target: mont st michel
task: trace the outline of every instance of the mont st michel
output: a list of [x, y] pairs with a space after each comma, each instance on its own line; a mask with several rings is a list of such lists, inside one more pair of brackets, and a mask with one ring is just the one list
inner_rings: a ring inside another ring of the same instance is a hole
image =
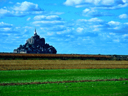
[[13, 53], [34, 53], [37, 54], [35, 53], [42, 54], [40, 53], [45, 54], [56, 54], [57, 52], [57, 50], [52, 46], [46, 43], [45, 42], [45, 38], [41, 38], [37, 33], [35, 28], [34, 36], [33, 36], [27, 40], [26, 39], [26, 43], [24, 45], [20, 45], [17, 49], [14, 49]]

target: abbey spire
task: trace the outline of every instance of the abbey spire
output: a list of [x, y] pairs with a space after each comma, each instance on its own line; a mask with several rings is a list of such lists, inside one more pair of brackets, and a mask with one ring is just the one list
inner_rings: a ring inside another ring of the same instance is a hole
[[34, 35], [37, 35], [36, 28], [35, 29]]

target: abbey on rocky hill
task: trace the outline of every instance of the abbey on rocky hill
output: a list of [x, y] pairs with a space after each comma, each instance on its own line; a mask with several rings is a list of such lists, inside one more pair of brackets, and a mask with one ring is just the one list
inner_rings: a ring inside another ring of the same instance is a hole
[[46, 43], [45, 44], [45, 39], [44, 38], [40, 38], [40, 37], [37, 33], [35, 28], [34, 36], [33, 36], [27, 40], [25, 44], [24, 45], [20, 45], [17, 49], [14, 49], [14, 53], [40, 53], [44, 54], [42, 53], [47, 54], [56, 54], [57, 53], [56, 49], [52, 46]]

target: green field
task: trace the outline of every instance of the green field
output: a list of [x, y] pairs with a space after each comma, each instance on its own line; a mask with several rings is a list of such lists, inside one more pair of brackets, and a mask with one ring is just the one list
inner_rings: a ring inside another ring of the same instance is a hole
[[9, 86], [0, 86], [0, 90], [1, 96], [128, 96], [128, 81], [105, 81], [101, 82], [88, 82], [72, 83], [64, 83], [56, 84], [58, 83], [52, 84], [47, 84], [31, 85], [25, 85]]
[[[1, 85], [0, 88], [0, 95], [3, 96], [26, 96], [24, 95], [31, 96], [91, 96], [111, 96], [128, 96], [128, 81], [124, 80], [125, 81], [103, 81], [87, 82], [83, 82], [63, 83], [55, 83], [41, 84], [15, 85], [7, 85], [5, 86]], [[128, 80], [128, 69], [61, 69], [57, 70], [20, 70], [4, 71], [0, 71], [0, 84], [5, 83], [12, 83], [31, 82], [42, 82], [69, 81], [89, 80], [93, 80], [112, 79], [127, 78]]]
[[128, 69], [58, 69], [60, 70], [56, 69], [58, 70], [18, 70], [14, 71], [16, 70], [8, 71], [0, 71], [0, 83], [8, 83], [25, 82], [39, 82], [54, 81], [58, 81], [75, 80], [89, 80], [106, 79], [115, 79], [124, 78], [128, 78]]

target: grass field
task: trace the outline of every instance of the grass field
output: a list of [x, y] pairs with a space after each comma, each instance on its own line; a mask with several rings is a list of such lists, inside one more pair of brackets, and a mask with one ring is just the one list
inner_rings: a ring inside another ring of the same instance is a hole
[[[109, 96], [127, 96], [128, 94], [128, 81], [124, 81], [103, 81], [89, 82], [85, 82], [61, 83], [56, 83], [50, 84], [52, 83], [44, 84], [17, 85], [9, 86], [11, 85], [5, 86], [0, 86], [0, 92], [2, 95], [0, 96], [23, 96], [27, 95], [32, 96], [74, 96], [93, 96], [104, 96], [102, 95]], [[4, 71], [0, 71], [0, 84], [5, 83], [10, 83], [33, 82], [59, 81], [86, 80], [94, 80], [111, 79], [128, 78], [128, 69], [63, 69], [59, 70], [20, 70]]]
[[0, 60], [0, 96], [52, 96], [128, 96], [128, 61], [122, 61], [92, 60]]
[[55, 81], [64, 81], [71, 80], [69, 81], [74, 80], [89, 80], [106, 79], [115, 79], [124, 78], [128, 78], [128, 69], [65, 69], [61, 70], [61, 69], [59, 70], [20, 70], [14, 71], [16, 70], [10, 71], [0, 71], [0, 83], [4, 83], [7, 82], [5, 83], [20, 82], [38, 82]]
[[0, 60], [0, 70], [28, 70], [37, 69], [35, 70], [40, 69], [100, 69], [111, 68], [109, 69], [113, 68], [115, 69], [118, 68], [128, 68], [128, 61], [117, 61], [107, 60], [109, 61], [105, 60]]
[[31, 85], [25, 85], [9, 86], [0, 86], [0, 90], [1, 96], [128, 96], [128, 81], [105, 81], [101, 82], [88, 82], [72, 83], [62, 83], [56, 84], [58, 83], [52, 84], [47, 84]]

